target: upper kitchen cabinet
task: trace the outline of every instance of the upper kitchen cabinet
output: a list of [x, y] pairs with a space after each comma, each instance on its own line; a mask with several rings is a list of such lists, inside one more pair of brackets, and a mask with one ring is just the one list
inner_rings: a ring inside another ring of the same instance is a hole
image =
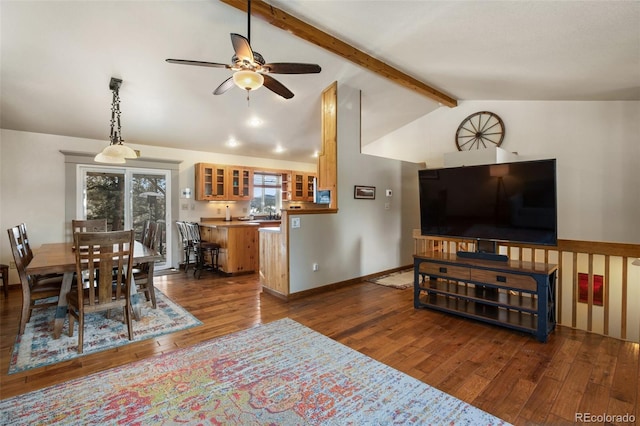
[[291, 201], [297, 201], [314, 202], [314, 181], [317, 175], [311, 174], [292, 171], [292, 182]]
[[227, 166], [227, 171], [228, 173], [227, 178], [229, 183], [227, 200], [241, 200], [243, 201], [250, 200], [252, 195], [253, 177], [253, 170], [249, 168], [245, 168], [234, 166]]
[[197, 163], [195, 166], [195, 199], [201, 201], [224, 200], [228, 200], [227, 187], [226, 189], [227, 167], [225, 166], [218, 166], [207, 163]]
[[292, 201], [292, 175], [291, 171], [282, 171], [281, 174], [281, 193], [282, 201]]

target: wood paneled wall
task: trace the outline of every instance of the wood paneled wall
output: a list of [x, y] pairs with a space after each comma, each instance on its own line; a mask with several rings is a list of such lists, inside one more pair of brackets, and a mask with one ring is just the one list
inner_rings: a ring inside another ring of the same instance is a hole
[[[640, 343], [640, 267], [632, 264], [635, 259], [640, 258], [640, 245], [633, 244], [570, 240], [558, 240], [557, 246], [544, 246], [525, 244], [499, 243], [499, 253], [507, 255], [512, 259], [558, 264], [559, 268], [556, 299], [556, 317], [559, 324], [569, 327]], [[419, 230], [414, 230], [414, 254], [423, 254], [433, 250], [454, 253], [458, 250], [475, 251], [475, 240], [422, 236]], [[580, 300], [580, 275], [586, 276], [587, 284], [586, 300]], [[601, 279], [603, 284], [601, 306], [599, 299], [594, 297], [594, 283]]]

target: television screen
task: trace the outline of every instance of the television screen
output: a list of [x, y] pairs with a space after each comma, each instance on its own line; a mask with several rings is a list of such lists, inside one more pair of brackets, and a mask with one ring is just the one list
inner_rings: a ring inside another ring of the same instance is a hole
[[557, 245], [557, 237], [556, 159], [486, 165], [420, 170], [419, 178], [421, 233], [427, 235], [467, 238], [483, 240], [516, 242], [547, 245]]

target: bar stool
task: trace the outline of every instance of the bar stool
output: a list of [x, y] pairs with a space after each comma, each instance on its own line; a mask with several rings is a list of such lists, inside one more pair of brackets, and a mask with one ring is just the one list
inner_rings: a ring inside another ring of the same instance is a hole
[[[201, 271], [207, 267], [214, 271], [218, 271], [218, 265], [219, 251], [221, 246], [217, 243], [213, 242], [202, 241], [199, 225], [196, 223], [186, 222], [189, 238], [193, 245], [194, 252], [196, 256], [196, 269], [194, 272], [194, 276], [199, 279], [201, 274]], [[210, 264], [206, 266], [205, 259], [205, 255], [209, 256], [211, 260]]]
[[182, 242], [184, 257], [184, 270], [187, 274], [191, 262], [191, 258], [192, 252], [194, 255], [194, 262], [197, 266], [197, 254], [192, 240], [190, 235], [188, 222], [176, 221], [176, 225]]
[[218, 264], [219, 252], [221, 247], [218, 243], [212, 242], [208, 242], [200, 241], [200, 262], [197, 269], [196, 273], [198, 279], [200, 276], [201, 270], [208, 266], [204, 262], [205, 253], [209, 255], [211, 262], [208, 267], [213, 271], [218, 271], [219, 267]]
[[5, 264], [0, 264], [0, 276], [2, 277], [3, 289], [5, 297], [6, 298], [8, 298], [8, 288], [9, 266]]

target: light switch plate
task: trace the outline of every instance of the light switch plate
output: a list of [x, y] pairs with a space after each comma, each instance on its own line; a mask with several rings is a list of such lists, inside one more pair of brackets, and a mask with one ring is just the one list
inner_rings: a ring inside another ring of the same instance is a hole
[[390, 189], [386, 189], [386, 196], [388, 197], [392, 197], [392, 190]]

